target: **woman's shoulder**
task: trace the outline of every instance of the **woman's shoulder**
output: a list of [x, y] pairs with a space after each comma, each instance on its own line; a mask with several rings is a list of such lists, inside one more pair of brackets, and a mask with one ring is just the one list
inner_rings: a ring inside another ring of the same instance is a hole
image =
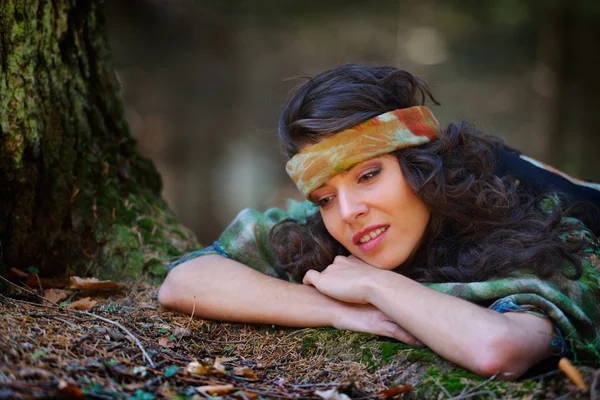
[[299, 201], [292, 199], [287, 199], [287, 208], [272, 207], [267, 209], [263, 212], [252, 208], [246, 208], [241, 210], [232, 221], [225, 231], [231, 230], [238, 231], [244, 229], [244, 226], [260, 224], [267, 226], [271, 226], [280, 221], [290, 219], [300, 223], [306, 223], [306, 219], [318, 211], [317, 206], [309, 201]]

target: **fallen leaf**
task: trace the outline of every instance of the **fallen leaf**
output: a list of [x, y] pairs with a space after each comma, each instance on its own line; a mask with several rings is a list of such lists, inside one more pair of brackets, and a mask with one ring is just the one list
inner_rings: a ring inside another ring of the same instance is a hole
[[138, 304], [138, 307], [142, 309], [146, 309], [155, 310], [157, 309], [157, 306], [153, 304], [144, 302], [142, 302]]
[[209, 368], [206, 366], [201, 364], [197, 361], [192, 361], [186, 366], [185, 370], [186, 374], [197, 375], [205, 375], [209, 373]]
[[198, 392], [202, 392], [206, 393], [210, 395], [218, 394], [219, 395], [228, 393], [234, 389], [234, 387], [231, 383], [226, 385], [215, 385], [199, 386], [195, 388]]
[[10, 268], [6, 276], [10, 280], [23, 280], [27, 279], [28, 275], [27, 273], [18, 269], [14, 268]]
[[173, 332], [173, 336], [174, 335], [179, 338], [191, 336], [191, 331], [188, 329], [184, 328], [176, 327]]
[[91, 300], [91, 298], [90, 297], [86, 297], [69, 304], [66, 305], [65, 308], [74, 309], [84, 311], [88, 310], [96, 304], [97, 304], [97, 301]]
[[136, 382], [128, 384], [127, 384], [123, 386], [123, 389], [127, 390], [125, 391], [133, 392], [140, 389], [145, 388], [143, 387], [147, 384], [144, 382]]
[[242, 397], [240, 394], [243, 394], [246, 399], [252, 400], [257, 399], [259, 396], [255, 393], [241, 390], [239, 391], [234, 393], [234, 395], [239, 395], [237, 396]]
[[166, 348], [170, 348], [174, 347], [175, 343], [170, 339], [166, 337], [161, 337], [158, 342], [161, 347]]
[[41, 368], [30, 367], [26, 368], [28, 367], [20, 369], [18, 373], [22, 379], [49, 380], [54, 378], [54, 374], [51, 372]]
[[566, 357], [562, 357], [559, 361], [558, 365], [559, 369], [563, 371], [568, 378], [577, 386], [579, 390], [583, 391], [587, 391], [587, 386], [578, 368], [572, 365], [572, 363]]
[[101, 281], [96, 278], [81, 278], [73, 275], [70, 279], [70, 283], [69, 288], [74, 289], [96, 290], [103, 289], [116, 289], [120, 286], [115, 282], [107, 280]]
[[61, 301], [66, 299], [69, 295], [63, 290], [57, 289], [51, 288], [53, 289], [48, 289], [46, 290], [44, 295], [44, 299], [50, 302], [55, 304]]
[[337, 389], [338, 388], [332, 388], [332, 389], [324, 391], [317, 390], [316, 389], [315, 394], [325, 400], [351, 400], [350, 397], [343, 393], [339, 393]]
[[378, 396], [383, 399], [387, 399], [395, 396], [401, 393], [408, 392], [412, 390], [412, 385], [408, 384], [406, 385], [401, 385], [395, 386], [391, 388], [383, 390], [377, 393]]
[[28, 286], [38, 288], [46, 289], [53, 288], [65, 288], [67, 282], [66, 278], [40, 278], [38, 274], [34, 272], [30, 272], [27, 276], [26, 280], [23, 282]]
[[219, 357], [216, 357], [214, 362], [213, 367], [217, 372], [225, 374], [226, 373], [226, 369], [225, 368], [222, 364], [221, 361], [223, 360]]
[[110, 329], [107, 328], [107, 333], [110, 338], [111, 339], [115, 341], [119, 341], [127, 339], [127, 336], [126, 336], [119, 331], [118, 330]]
[[57, 386], [60, 392], [60, 397], [64, 398], [75, 399], [82, 399], [86, 398], [84, 392], [78, 387], [74, 385], [69, 383], [65, 379], [60, 379]]
[[232, 373], [237, 376], [241, 376], [245, 378], [253, 380], [257, 380], [258, 378], [256, 374], [249, 367], [245, 366], [243, 367], [239, 367], [234, 369]]

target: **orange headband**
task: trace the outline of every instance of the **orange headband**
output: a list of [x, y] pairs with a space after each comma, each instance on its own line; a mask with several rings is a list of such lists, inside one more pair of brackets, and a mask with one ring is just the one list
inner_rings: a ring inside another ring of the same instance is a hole
[[335, 134], [307, 148], [290, 159], [286, 165], [286, 171], [303, 195], [310, 200], [310, 193], [321, 186], [334, 176], [360, 163], [381, 155], [403, 148], [421, 145], [437, 138], [441, 131], [437, 121], [429, 109], [423, 106], [416, 106], [408, 108], [399, 109], [385, 113], [363, 122], [351, 128]]

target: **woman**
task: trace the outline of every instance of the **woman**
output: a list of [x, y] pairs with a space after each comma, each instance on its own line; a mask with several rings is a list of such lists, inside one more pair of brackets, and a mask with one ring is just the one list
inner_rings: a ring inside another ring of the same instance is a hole
[[159, 293], [159, 301], [167, 307], [211, 319], [302, 327], [328, 326], [386, 336], [419, 346], [426, 345], [438, 354], [478, 374], [515, 379], [537, 362], [568, 349], [582, 351], [598, 347], [600, 312], [595, 304], [600, 298], [600, 276], [598, 263], [600, 252], [592, 232], [562, 208], [559, 194], [536, 196], [544, 188], [553, 188], [554, 182], [562, 182], [575, 199], [596, 200], [596, 189], [555, 176], [543, 184], [527, 185], [529, 175], [506, 174], [515, 166], [517, 156], [497, 141], [480, 135], [468, 124], [450, 125], [442, 133], [431, 111], [423, 106], [427, 97], [434, 101], [425, 83], [405, 71], [387, 67], [347, 65], [318, 75], [297, 89], [283, 110], [278, 137], [290, 159], [286, 170], [309, 202], [291, 205], [287, 213], [273, 208], [263, 214], [245, 209], [210, 248], [185, 256], [168, 275]]

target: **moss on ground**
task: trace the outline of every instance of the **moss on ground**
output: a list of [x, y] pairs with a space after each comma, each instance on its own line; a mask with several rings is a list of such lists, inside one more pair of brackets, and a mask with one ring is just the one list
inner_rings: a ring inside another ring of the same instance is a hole
[[369, 373], [376, 373], [389, 382], [389, 386], [410, 384], [414, 386], [409, 398], [424, 399], [457, 397], [461, 396], [475, 399], [492, 398], [519, 398], [532, 399], [544, 392], [567, 393], [570, 389], [564, 388], [564, 377], [556, 372], [545, 378], [525, 379], [517, 382], [505, 381], [494, 378], [488, 379], [474, 374], [454, 364], [443, 359], [429, 349], [412, 346], [388, 339], [368, 334], [337, 330], [332, 328], [304, 329], [299, 335], [300, 340], [298, 352], [305, 357], [323, 356], [329, 360], [355, 361], [363, 365]]

